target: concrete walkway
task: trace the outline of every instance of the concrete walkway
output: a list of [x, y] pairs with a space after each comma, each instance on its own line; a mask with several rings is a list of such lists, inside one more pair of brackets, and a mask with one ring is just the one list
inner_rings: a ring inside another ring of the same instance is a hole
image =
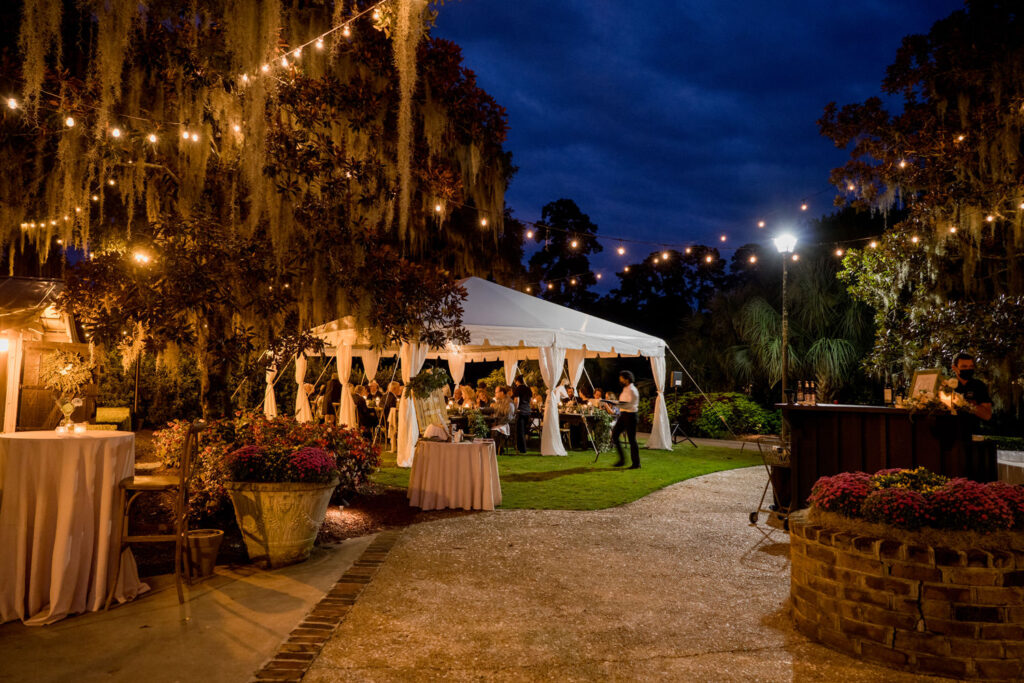
[[45, 627], [26, 627], [15, 621], [0, 626], [0, 681], [68, 682], [86, 683], [96, 681], [163, 683], [201, 681], [208, 683], [248, 681], [255, 672], [370, 543], [373, 537], [366, 535], [329, 548], [315, 548], [309, 562], [267, 572], [248, 566], [238, 568], [218, 567], [215, 575], [193, 586], [184, 605], [178, 603], [172, 575], [147, 581], [155, 589], [133, 602], [114, 607], [110, 611], [75, 616]]
[[399, 681], [432, 679], [521, 681], [662, 680], [685, 681], [906, 681], [922, 679], [860, 663], [808, 641], [794, 631], [786, 613], [789, 562], [787, 537], [777, 530], [769, 536], [747, 525], [747, 515], [758, 499], [765, 477], [762, 467], [712, 474], [672, 486], [627, 506], [603, 511], [500, 511], [421, 524], [408, 528], [306, 675], [303, 681]]

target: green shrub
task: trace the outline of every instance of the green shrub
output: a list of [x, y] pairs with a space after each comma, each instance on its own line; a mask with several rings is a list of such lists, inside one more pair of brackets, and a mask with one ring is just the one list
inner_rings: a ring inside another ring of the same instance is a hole
[[[738, 435], [755, 433], [762, 434], [778, 433], [781, 429], [781, 415], [779, 411], [766, 409], [742, 394], [730, 392], [712, 393], [706, 396], [695, 392], [666, 395], [666, 408], [670, 422], [682, 421], [684, 429], [693, 436], [716, 438], [727, 438], [731, 435], [722, 419], [728, 423], [729, 428]], [[643, 398], [640, 403], [640, 418], [649, 423], [653, 418], [654, 398]]]

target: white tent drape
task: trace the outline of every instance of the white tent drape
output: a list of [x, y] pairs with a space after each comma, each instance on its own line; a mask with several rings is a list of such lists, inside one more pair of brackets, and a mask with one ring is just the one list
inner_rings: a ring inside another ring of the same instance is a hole
[[8, 433], [16, 431], [17, 425], [18, 409], [22, 375], [22, 367], [24, 351], [24, 344], [22, 332], [12, 332], [9, 344], [7, 359], [7, 376], [4, 421], [4, 432]]
[[583, 373], [585, 356], [585, 350], [581, 349], [571, 349], [566, 352], [566, 359], [568, 367], [568, 372], [570, 384], [575, 390], [577, 388]]
[[373, 350], [363, 350], [360, 354], [362, 359], [365, 378], [368, 383], [375, 378], [379, 366], [380, 352]]
[[[399, 406], [398, 423], [398, 444], [396, 458], [398, 467], [411, 467], [413, 462], [415, 445], [418, 440], [419, 431], [414, 404], [407, 388], [403, 393]], [[428, 348], [426, 344], [406, 342], [401, 345], [400, 356], [403, 383], [407, 386], [413, 377], [419, 374], [426, 359]]]
[[266, 417], [271, 419], [277, 417], [278, 413], [277, 408], [276, 399], [274, 391], [274, 383], [277, 373], [276, 367], [272, 367], [266, 371], [266, 384], [263, 410]]
[[451, 377], [456, 387], [457, 387], [461, 384], [464, 374], [466, 362], [466, 358], [458, 354], [449, 354], [446, 358], [448, 363]]
[[337, 347], [337, 363], [338, 377], [342, 387], [340, 404], [338, 412], [338, 425], [355, 427], [357, 423], [355, 407], [349, 383], [352, 369], [352, 347], [349, 343]]
[[298, 422], [310, 422], [312, 419], [312, 413], [308, 397], [304, 388], [305, 378], [307, 366], [307, 359], [303, 353], [299, 352], [295, 359], [295, 378], [297, 385], [295, 408], [295, 417]]
[[511, 386], [515, 378], [518, 368], [518, 358], [516, 354], [508, 352], [503, 354], [504, 371], [506, 383], [507, 385]]
[[561, 442], [559, 423], [559, 403], [555, 393], [555, 388], [561, 375], [565, 357], [566, 349], [555, 346], [539, 348], [539, 362], [542, 378], [548, 390], [541, 440], [541, 455], [554, 455], [563, 456], [567, 454]]
[[646, 449], [672, 450], [672, 441], [664, 393], [664, 388], [666, 372], [666, 362], [664, 356], [652, 356], [650, 360], [657, 391], [657, 396], [653, 414], [651, 433], [646, 443]]

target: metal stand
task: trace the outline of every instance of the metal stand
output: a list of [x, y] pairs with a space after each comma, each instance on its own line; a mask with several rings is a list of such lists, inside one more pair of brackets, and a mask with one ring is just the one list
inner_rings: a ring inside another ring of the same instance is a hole
[[[683, 441], [689, 441], [694, 448], [698, 447], [696, 443], [689, 436], [682, 427], [682, 423], [680, 419], [672, 428], [671, 437], [672, 444], [674, 445]], [[673, 387], [674, 396], [676, 397], [678, 406], [678, 384]]]

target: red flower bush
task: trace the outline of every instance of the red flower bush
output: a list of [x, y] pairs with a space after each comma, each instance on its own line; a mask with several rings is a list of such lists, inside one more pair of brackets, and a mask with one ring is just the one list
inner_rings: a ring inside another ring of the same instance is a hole
[[1015, 485], [1011, 485], [1004, 482], [992, 482], [987, 485], [990, 491], [999, 497], [1009, 509], [1014, 519], [1012, 528], [1017, 529], [1024, 528], [1024, 486]]
[[1014, 516], [1010, 509], [999, 494], [987, 485], [958, 477], [930, 494], [928, 516], [930, 526], [941, 529], [987, 532], [1009, 529], [1014, 525]]
[[861, 508], [861, 514], [865, 520], [907, 529], [917, 529], [927, 521], [928, 502], [923, 494], [913, 489], [895, 487], [873, 490], [865, 499]]
[[289, 481], [313, 483], [328, 483], [337, 475], [336, 459], [320, 447], [304, 447], [293, 452], [286, 460], [284, 470], [285, 481]]
[[278, 468], [274, 458], [263, 448], [255, 445], [248, 445], [228, 453], [224, 460], [232, 481], [264, 482], [276, 480]]
[[870, 492], [870, 475], [863, 472], [854, 472], [850, 473], [842, 473], [829, 477], [819, 478], [812, 488], [808, 501], [820, 509], [845, 515], [851, 517], [858, 516], [864, 501]]

